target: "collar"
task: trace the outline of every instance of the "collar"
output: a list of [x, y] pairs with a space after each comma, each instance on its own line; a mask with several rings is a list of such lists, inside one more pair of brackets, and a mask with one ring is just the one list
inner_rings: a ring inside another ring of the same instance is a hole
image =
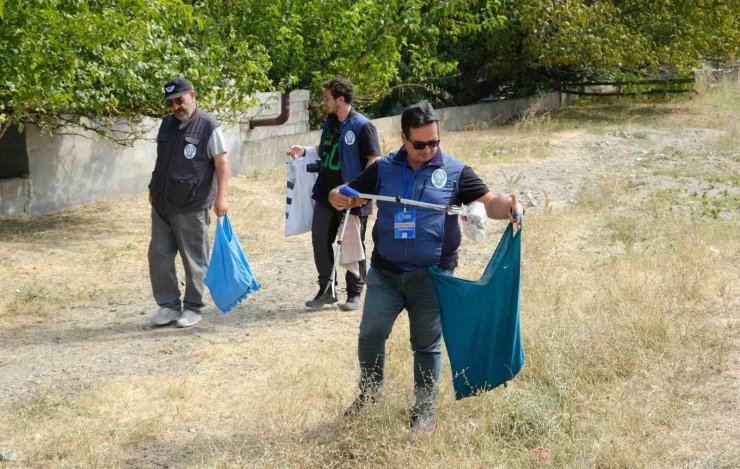
[[343, 124], [349, 121], [353, 118], [359, 113], [352, 107], [350, 110], [344, 121], [339, 121], [338, 116], [335, 114], [328, 114], [327, 120], [332, 119], [337, 121], [341, 124]]

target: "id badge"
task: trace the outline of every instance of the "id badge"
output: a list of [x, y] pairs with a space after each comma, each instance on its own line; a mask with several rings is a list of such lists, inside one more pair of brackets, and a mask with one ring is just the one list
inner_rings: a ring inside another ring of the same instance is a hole
[[394, 239], [415, 239], [415, 229], [416, 225], [415, 220], [415, 216], [416, 212], [413, 210], [409, 211], [397, 210], [394, 217]]

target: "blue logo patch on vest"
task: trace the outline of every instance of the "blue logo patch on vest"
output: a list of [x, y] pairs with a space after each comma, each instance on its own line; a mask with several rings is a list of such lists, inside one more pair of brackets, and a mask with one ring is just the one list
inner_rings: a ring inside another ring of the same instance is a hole
[[352, 130], [348, 130], [345, 134], [344, 138], [345, 144], [349, 145], [353, 145], [355, 141], [355, 135], [353, 131]]
[[185, 146], [184, 151], [184, 156], [188, 159], [192, 159], [195, 157], [197, 150], [195, 146], [191, 143], [190, 143]]
[[164, 88], [167, 93], [171, 93], [175, 88], [175, 86], [174, 85], [172, 85]]
[[440, 168], [435, 170], [432, 175], [431, 178], [432, 185], [436, 188], [441, 188], [445, 186], [447, 182], [447, 175], [444, 170]]

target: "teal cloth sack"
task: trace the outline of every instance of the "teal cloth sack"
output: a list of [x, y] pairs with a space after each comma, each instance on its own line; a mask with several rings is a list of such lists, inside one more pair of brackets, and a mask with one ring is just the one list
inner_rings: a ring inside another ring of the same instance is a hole
[[232, 228], [228, 215], [224, 215], [222, 224], [221, 219], [217, 219], [214, 244], [208, 270], [204, 280], [209, 289], [214, 302], [224, 314], [229, 312], [251, 293], [260, 290], [260, 285], [255, 278], [248, 262], [242, 250], [238, 239]]
[[521, 229], [513, 236], [513, 225], [509, 224], [502, 237], [480, 280], [472, 281], [456, 278], [442, 273], [435, 267], [430, 267], [429, 271], [435, 283], [441, 315], [442, 328], [452, 370], [454, 388], [458, 399], [492, 389], [513, 378], [523, 366], [524, 356], [520, 335], [520, 277]]

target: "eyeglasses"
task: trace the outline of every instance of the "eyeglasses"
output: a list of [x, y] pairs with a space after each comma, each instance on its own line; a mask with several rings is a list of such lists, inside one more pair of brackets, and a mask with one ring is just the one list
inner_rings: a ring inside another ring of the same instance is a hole
[[174, 104], [181, 105], [183, 104], [185, 97], [185, 95], [179, 97], [165, 100], [165, 103], [167, 107], [172, 107]]
[[414, 141], [409, 138], [407, 139], [412, 145], [415, 150], [424, 150], [428, 145], [432, 149], [437, 148], [440, 143], [440, 139], [437, 139], [424, 142], [418, 142]]

